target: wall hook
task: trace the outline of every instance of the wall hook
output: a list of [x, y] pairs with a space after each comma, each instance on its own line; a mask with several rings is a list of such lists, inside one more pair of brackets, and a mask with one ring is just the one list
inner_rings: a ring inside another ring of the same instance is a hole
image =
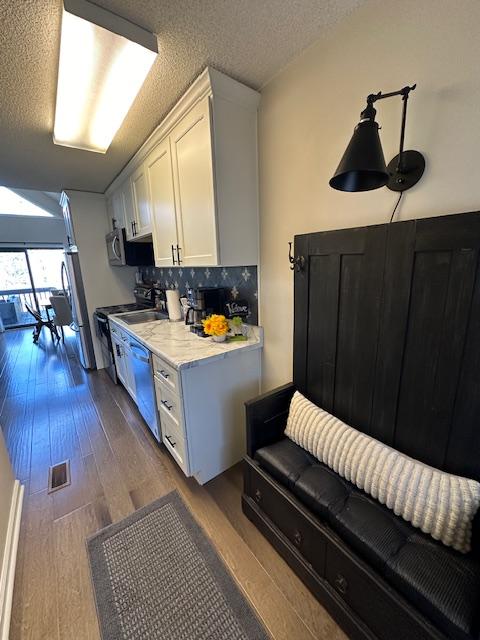
[[299, 256], [295, 258], [292, 254], [292, 242], [289, 242], [289, 261], [291, 265], [290, 270], [299, 272], [303, 270], [305, 266], [305, 260], [304, 256]]

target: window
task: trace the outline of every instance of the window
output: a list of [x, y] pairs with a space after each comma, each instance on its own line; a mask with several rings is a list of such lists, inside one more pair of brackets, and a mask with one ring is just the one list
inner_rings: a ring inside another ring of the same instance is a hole
[[64, 257], [63, 249], [0, 249], [0, 326], [7, 328], [14, 328], [30, 325], [35, 322], [27, 307], [46, 316], [46, 307], [53, 292], [63, 289], [61, 274], [61, 267]]
[[17, 194], [13, 191], [5, 187], [0, 187], [0, 215], [32, 216], [43, 217], [53, 217], [53, 214], [47, 211], [39, 206], [32, 203], [28, 200]]

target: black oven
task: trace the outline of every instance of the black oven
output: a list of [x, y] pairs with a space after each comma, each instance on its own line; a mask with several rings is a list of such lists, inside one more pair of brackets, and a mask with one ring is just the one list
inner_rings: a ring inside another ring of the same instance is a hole
[[138, 311], [153, 308], [156, 300], [162, 301], [165, 297], [165, 292], [150, 285], [143, 284], [135, 286], [134, 293], [136, 302], [120, 305], [97, 308], [94, 313], [94, 321], [96, 330], [96, 334], [101, 344], [103, 360], [103, 364], [108, 374], [116, 384], [118, 380], [116, 371], [113, 348], [108, 318], [109, 315]]

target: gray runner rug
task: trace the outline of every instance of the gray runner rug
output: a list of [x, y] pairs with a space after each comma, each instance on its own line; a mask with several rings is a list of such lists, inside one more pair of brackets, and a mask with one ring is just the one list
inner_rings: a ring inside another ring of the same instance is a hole
[[103, 640], [267, 640], [268, 635], [225, 567], [215, 550], [184, 504], [177, 492], [173, 492], [135, 512], [125, 519], [102, 530], [87, 541], [98, 617]]

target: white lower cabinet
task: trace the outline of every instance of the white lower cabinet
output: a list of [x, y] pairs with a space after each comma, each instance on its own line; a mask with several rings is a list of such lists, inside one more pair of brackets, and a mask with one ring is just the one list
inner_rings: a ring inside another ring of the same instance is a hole
[[130, 395], [136, 402], [136, 395], [135, 382], [133, 370], [131, 350], [129, 344], [129, 338], [128, 334], [112, 324], [110, 324], [111, 337], [112, 341], [116, 369], [118, 378]]
[[162, 442], [185, 474], [196, 478], [199, 483], [203, 484], [240, 461], [246, 453], [246, 435], [244, 403], [259, 394], [261, 350], [250, 351], [240, 351], [233, 357], [177, 369], [163, 359], [153, 354], [153, 365], [157, 404], [161, 424]]

